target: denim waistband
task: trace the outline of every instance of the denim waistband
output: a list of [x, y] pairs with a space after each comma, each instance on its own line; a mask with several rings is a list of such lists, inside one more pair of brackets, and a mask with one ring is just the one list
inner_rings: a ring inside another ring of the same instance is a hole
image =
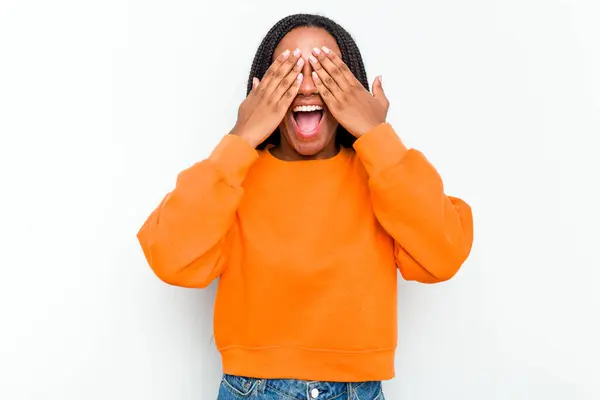
[[384, 398], [379, 396], [382, 390], [381, 382], [377, 381], [371, 381], [350, 383], [336, 382], [309, 381], [289, 379], [263, 379], [253, 378], [224, 374], [223, 380], [238, 394], [251, 395], [251, 392], [256, 392], [258, 400], [266, 392], [270, 392], [281, 395], [284, 399], [310, 400], [314, 399], [319, 400], [339, 400], [358, 399], [370, 400]]

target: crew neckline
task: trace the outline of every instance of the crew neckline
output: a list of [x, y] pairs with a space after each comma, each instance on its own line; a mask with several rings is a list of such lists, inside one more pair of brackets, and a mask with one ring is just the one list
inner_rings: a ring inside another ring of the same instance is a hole
[[264, 157], [272, 163], [276, 163], [282, 165], [316, 165], [337, 164], [341, 160], [346, 160], [350, 154], [353, 150], [341, 146], [336, 154], [331, 157], [327, 158], [316, 159], [296, 160], [284, 160], [279, 158], [272, 154], [271, 149], [275, 146], [271, 145], [262, 150]]

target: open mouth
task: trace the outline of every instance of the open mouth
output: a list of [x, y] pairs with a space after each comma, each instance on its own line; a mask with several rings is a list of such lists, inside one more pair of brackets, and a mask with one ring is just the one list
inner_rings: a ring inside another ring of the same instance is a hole
[[324, 114], [324, 110], [322, 106], [316, 105], [295, 106], [292, 113], [292, 118], [297, 135], [305, 139], [309, 139], [315, 137], [318, 133]]

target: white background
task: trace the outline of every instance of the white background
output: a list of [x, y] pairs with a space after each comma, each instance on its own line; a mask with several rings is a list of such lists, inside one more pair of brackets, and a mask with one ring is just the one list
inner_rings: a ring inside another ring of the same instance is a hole
[[177, 172], [205, 157], [234, 123], [254, 52], [264, 34], [279, 18], [298, 11], [324, 13], [338, 21], [354, 35], [365, 59], [370, 81], [380, 72], [392, 105], [389, 119], [406, 143], [424, 152], [444, 177], [448, 194], [462, 197], [473, 206], [476, 232], [473, 253], [459, 274], [449, 283], [431, 286], [399, 281], [399, 347], [396, 358], [397, 378], [384, 384], [388, 399], [430, 400], [529, 399], [600, 399], [600, 255], [600, 158], [598, 152], [600, 125], [600, 7], [597, 1], [520, 0], [324, 1], [302, 3], [283, 1], [42, 1], [2, 0], [0, 4], [0, 325], [0, 399], [103, 400], [107, 399], [184, 400], [215, 398], [222, 368], [212, 337], [212, 313], [215, 285], [204, 291], [169, 287], [153, 276], [134, 237], [141, 223], [175, 182]]

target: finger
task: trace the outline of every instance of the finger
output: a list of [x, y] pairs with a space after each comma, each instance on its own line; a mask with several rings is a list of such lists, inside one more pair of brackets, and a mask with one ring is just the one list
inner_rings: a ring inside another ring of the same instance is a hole
[[335, 96], [337, 94], [341, 92], [340, 88], [332, 77], [328, 73], [320, 63], [317, 58], [316, 59], [312, 54], [309, 58], [314, 71], [317, 75], [322, 84]]
[[281, 109], [285, 109], [287, 110], [297, 95], [304, 77], [302, 73], [299, 73], [295, 79], [293, 83], [284, 93], [279, 100], [278, 105]]
[[322, 49], [323, 53], [325, 53], [327, 57], [331, 62], [338, 69], [345, 79], [349, 86], [356, 86], [358, 81], [350, 69], [336, 53], [330, 49], [324, 46]]
[[268, 85], [275, 73], [284, 62], [289, 58], [290, 54], [290, 50], [286, 49], [285, 51], [280, 54], [270, 66], [265, 73], [262, 79], [263, 84], [261, 89], [265, 89]]
[[320, 95], [323, 99], [328, 107], [329, 109], [334, 109], [337, 103], [336, 99], [332, 92], [325, 86], [320, 78], [317, 73], [313, 70], [312, 75], [313, 81]]
[[288, 55], [286, 60], [282, 62], [279, 66], [279, 68], [272, 73], [271, 78], [265, 89], [265, 93], [270, 95], [273, 94], [281, 82], [289, 73], [295, 66], [302, 52], [298, 49], [295, 49], [292, 53]]
[[253, 77], [251, 83], [251, 88], [249, 92], [248, 93], [247, 97], [252, 97], [256, 96], [257, 92], [257, 88], [260, 82], [257, 77]]
[[372, 92], [374, 97], [378, 100], [385, 106], [389, 106], [389, 102], [387, 98], [383, 89], [382, 82], [382, 77], [380, 74], [374, 81], [372, 87]]
[[275, 101], [279, 101], [279, 99], [289, 90], [290, 86], [294, 84], [296, 79], [301, 71], [304, 64], [304, 59], [299, 57], [297, 61], [292, 69], [280, 82], [273, 94]]
[[335, 81], [338, 86], [342, 91], [346, 91], [349, 87], [348, 82], [341, 69], [338, 65], [334, 64], [332, 60], [330, 55], [334, 54], [331, 50], [325, 47], [322, 47], [322, 51], [318, 48], [313, 48], [313, 53], [319, 62], [327, 72]]
[[377, 76], [373, 82], [372, 87], [372, 92], [374, 97], [379, 98], [383, 96], [384, 96], [384, 94], [382, 84], [381, 76]]

